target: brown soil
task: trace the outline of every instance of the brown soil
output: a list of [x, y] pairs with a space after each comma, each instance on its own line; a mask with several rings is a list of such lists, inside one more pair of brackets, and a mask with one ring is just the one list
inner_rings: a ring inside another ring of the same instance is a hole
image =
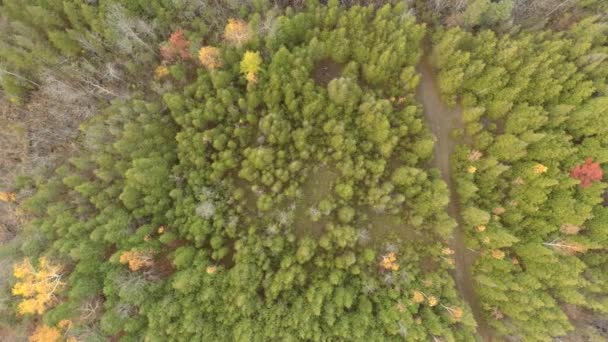
[[170, 250], [174, 250], [189, 243], [188, 240], [184, 239], [178, 239], [169, 243], [168, 246]]
[[428, 257], [424, 259], [423, 259], [421, 263], [421, 266], [422, 270], [426, 273], [432, 273], [436, 272], [439, 268], [439, 264], [436, 259], [436, 257]]
[[312, 76], [316, 83], [320, 85], [325, 86], [332, 80], [339, 77], [342, 73], [344, 67], [343, 65], [332, 60], [327, 58], [320, 61], [315, 65]]
[[156, 261], [152, 268], [155, 275], [162, 279], [169, 277], [170, 275], [174, 273], [175, 269], [173, 265], [171, 259], [170, 261], [167, 255], [163, 255], [161, 258]]
[[110, 337], [109, 340], [111, 342], [116, 342], [120, 341], [122, 337], [126, 335], [127, 334], [123, 331], [121, 331], [115, 335]]
[[236, 251], [235, 247], [236, 239], [231, 239], [233, 240], [228, 241], [227, 245], [229, 246], [229, 250], [227, 254], [223, 257], [220, 259], [219, 264], [223, 266], [225, 269], [229, 269], [233, 267], [235, 264], [235, 262], [234, 258]]
[[153, 266], [151, 266], [151, 271], [152, 269], [154, 275], [162, 279], [168, 278], [172, 274], [175, 272], [175, 268], [169, 256], [176, 249], [187, 244], [189, 242], [184, 239], [175, 240], [167, 245], [168, 249], [161, 254], [157, 256], [157, 257]]

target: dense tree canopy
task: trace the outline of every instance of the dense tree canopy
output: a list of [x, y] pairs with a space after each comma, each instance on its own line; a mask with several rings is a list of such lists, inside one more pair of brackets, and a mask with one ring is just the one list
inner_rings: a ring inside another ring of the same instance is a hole
[[[447, 273], [454, 261], [444, 252], [454, 221], [442, 210], [448, 200], [447, 189], [435, 170], [427, 169], [434, 141], [423, 123], [420, 106], [413, 97], [417, 79], [414, 69], [423, 51], [419, 48], [425, 29], [401, 6], [342, 8], [335, 1], [329, 6], [314, 5], [300, 12], [271, 13], [227, 21], [222, 40], [212, 44], [197, 40], [195, 30], [178, 29], [157, 46], [161, 65], [154, 71], [163, 101], [137, 99], [117, 101], [82, 127], [84, 152], [57, 170], [55, 177], [38, 185], [39, 191], [24, 206], [37, 217], [28, 230], [39, 237], [24, 244], [24, 253], [32, 258], [47, 258], [65, 267], [65, 286], [36, 334], [54, 334], [59, 321], [70, 320], [75, 326], [66, 334], [78, 338], [117, 336], [124, 340], [142, 337], [153, 340], [256, 340], [399, 339], [426, 340], [433, 337], [454, 340], [472, 340], [475, 323]], [[261, 21], [275, 20], [273, 34], [261, 35]], [[423, 294], [424, 301], [412, 301], [412, 296]], [[97, 308], [83, 316], [81, 308]]]
[[608, 241], [607, 210], [603, 204], [604, 184], [602, 165], [607, 162], [605, 112], [598, 104], [606, 101], [606, 63], [592, 63], [592, 56], [606, 52], [607, 26], [590, 19], [574, 25], [571, 30], [559, 33], [541, 32], [498, 36], [488, 30], [473, 34], [460, 29], [442, 30], [435, 34], [434, 62], [438, 69], [440, 86], [445, 98], [462, 107], [467, 143], [458, 148], [454, 169], [462, 202], [462, 211], [469, 244], [478, 254], [474, 272], [477, 290], [490, 324], [501, 334], [524, 340], [545, 340], [564, 335], [573, 328], [568, 317], [568, 304], [608, 314], [605, 279], [599, 275], [608, 265], [604, 250]]
[[[42, 166], [5, 185], [0, 174], [0, 215], [10, 208], [19, 231], [5, 244], [3, 217], [0, 223], [0, 341], [7, 326], [17, 331], [12, 339], [36, 341], [478, 341], [489, 335], [510, 341], [598, 341], [608, 339], [608, 190], [604, 179], [608, 142], [608, 28], [605, 17], [593, 15], [608, 8], [601, 0], [563, 2], [504, 0], [328, 1], [0, 0], [0, 123], [31, 114], [37, 119], [5, 126], [13, 142], [31, 153], [31, 164]], [[17, 153], [0, 151], [0, 172], [23, 158]], [[451, 106], [456, 119], [425, 105], [436, 95], [440, 108]]]

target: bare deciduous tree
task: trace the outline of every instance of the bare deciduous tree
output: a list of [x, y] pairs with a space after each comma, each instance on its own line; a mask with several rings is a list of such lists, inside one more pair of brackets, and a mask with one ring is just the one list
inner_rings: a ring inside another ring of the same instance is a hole
[[80, 319], [87, 321], [94, 319], [98, 314], [102, 308], [103, 300], [97, 297], [85, 302], [79, 309], [80, 313]]
[[513, 15], [514, 19], [518, 22], [523, 22], [529, 19], [536, 18], [533, 20], [537, 21], [540, 17], [546, 19], [557, 13], [570, 9], [579, 3], [579, 0], [516, 0]]
[[157, 51], [155, 43], [157, 38], [152, 25], [139, 18], [129, 17], [124, 8], [117, 3], [113, 3], [108, 10], [108, 14], [106, 18], [109, 28], [116, 30], [115, 43], [117, 48], [124, 54], [131, 54], [138, 46], [143, 48], [156, 55]]

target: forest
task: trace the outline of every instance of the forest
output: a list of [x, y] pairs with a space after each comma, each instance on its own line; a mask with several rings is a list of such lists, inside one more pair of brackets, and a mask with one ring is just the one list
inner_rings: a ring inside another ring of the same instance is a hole
[[0, 136], [0, 340], [41, 342], [114, 341], [604, 341], [608, 339], [608, 186], [603, 180], [604, 167], [608, 167], [608, 3], [602, 0], [409, 0], [405, 1], [341, 0], [215, 0], [0, 0], [0, 121], [5, 127]]

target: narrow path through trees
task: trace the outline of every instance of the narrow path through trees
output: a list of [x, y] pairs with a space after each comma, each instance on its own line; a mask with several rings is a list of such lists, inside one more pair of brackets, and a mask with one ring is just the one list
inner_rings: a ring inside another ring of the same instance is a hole
[[433, 165], [441, 171], [442, 177], [446, 183], [450, 192], [450, 201], [447, 209], [450, 216], [457, 221], [458, 225], [453, 232], [452, 247], [455, 252], [456, 266], [453, 274], [459, 291], [464, 299], [470, 306], [478, 326], [477, 330], [484, 341], [491, 341], [491, 332], [483, 318], [479, 301], [474, 290], [471, 268], [475, 257], [474, 253], [466, 248], [465, 239], [465, 234], [455, 185], [452, 179], [450, 164], [450, 159], [456, 143], [451, 137], [452, 130], [463, 127], [461, 119], [461, 111], [458, 107], [451, 109], [441, 100], [438, 86], [434, 72], [430, 62], [430, 44], [425, 44], [423, 57], [418, 67], [421, 78], [416, 95], [418, 101], [422, 103], [426, 120], [436, 138]]

